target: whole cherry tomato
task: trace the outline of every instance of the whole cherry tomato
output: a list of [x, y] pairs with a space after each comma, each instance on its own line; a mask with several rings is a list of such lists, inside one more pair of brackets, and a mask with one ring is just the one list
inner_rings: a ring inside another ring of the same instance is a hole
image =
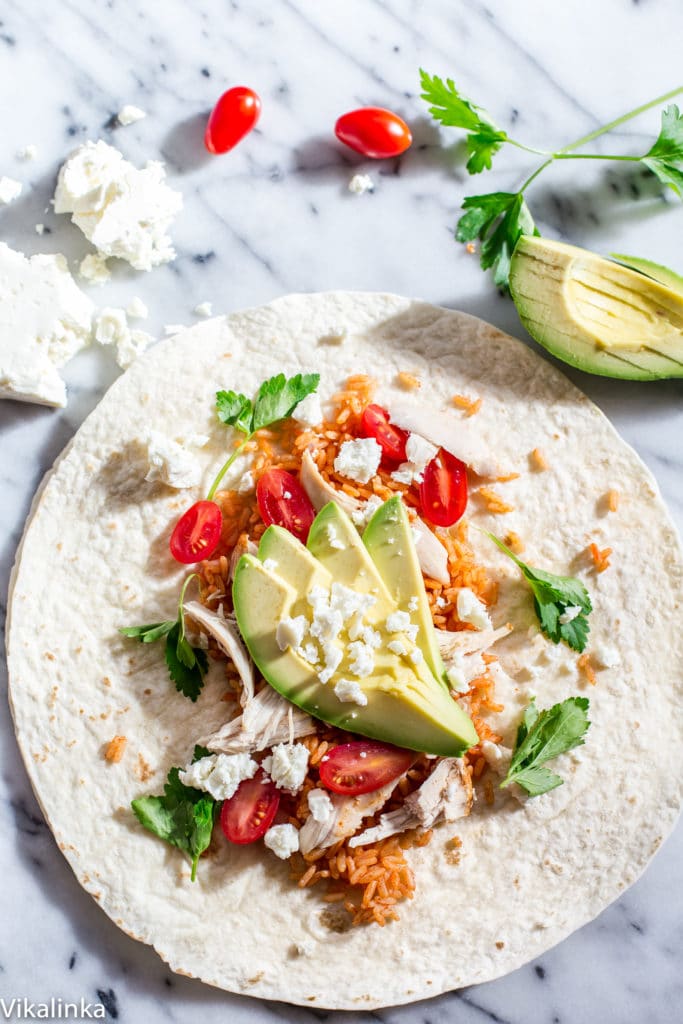
[[378, 159], [398, 156], [409, 148], [412, 142], [412, 135], [408, 126], [399, 116], [388, 110], [376, 107], [366, 107], [351, 111], [341, 116], [336, 122], [335, 133], [338, 139], [347, 146], [367, 157]]
[[409, 433], [390, 423], [388, 412], [378, 405], [371, 404], [366, 407], [362, 415], [360, 431], [363, 437], [373, 437], [382, 448], [383, 458], [392, 463], [398, 463], [406, 461], [406, 444]]
[[339, 745], [331, 749], [320, 761], [320, 780], [325, 787], [336, 793], [351, 795], [361, 795], [376, 790], [400, 776], [409, 769], [416, 756], [413, 752], [374, 740], [362, 740]]
[[270, 469], [260, 477], [256, 489], [256, 495], [260, 514], [267, 525], [274, 524], [283, 527], [305, 544], [315, 516], [315, 510], [302, 486], [293, 475], [282, 469]]
[[261, 838], [269, 829], [275, 817], [280, 801], [280, 794], [274, 784], [260, 768], [253, 778], [242, 781], [233, 796], [224, 801], [221, 809], [220, 822], [224, 834], [230, 842], [241, 845], [249, 844]]
[[202, 500], [195, 503], [180, 517], [171, 535], [169, 545], [171, 553], [176, 560], [184, 564], [195, 563], [211, 556], [219, 543], [222, 527], [222, 515], [220, 507], [213, 501]]
[[465, 512], [468, 496], [466, 465], [443, 448], [438, 453], [426, 467], [420, 487], [420, 496], [421, 510], [424, 517], [436, 525], [446, 527], [450, 526], [457, 522]]
[[233, 149], [255, 126], [261, 113], [261, 100], [255, 92], [247, 87], [237, 86], [228, 90], [219, 98], [208, 119], [204, 138], [206, 149], [213, 154], [221, 154]]

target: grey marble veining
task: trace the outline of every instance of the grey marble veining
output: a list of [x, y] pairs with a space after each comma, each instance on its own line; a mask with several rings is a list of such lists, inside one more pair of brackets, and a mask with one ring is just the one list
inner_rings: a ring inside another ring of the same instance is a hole
[[[4, 0], [0, 5], [0, 94], [4, 102], [0, 172], [24, 181], [22, 198], [0, 211], [0, 238], [28, 253], [62, 251], [75, 262], [89, 249], [79, 232], [49, 207], [57, 169], [70, 148], [91, 137], [109, 140], [135, 161], [161, 157], [186, 203], [173, 232], [179, 258], [147, 275], [117, 267], [109, 285], [89, 290], [97, 303], [117, 305], [140, 294], [151, 309], [147, 329], [159, 334], [166, 323], [192, 323], [195, 304], [210, 299], [216, 313], [266, 301], [282, 293], [337, 288], [392, 290], [473, 312], [522, 337], [514, 309], [479, 271], [477, 260], [451, 239], [464, 194], [510, 188], [532, 165], [522, 153], [500, 156], [492, 173], [468, 182], [456, 135], [438, 135], [418, 97], [417, 67], [455, 76], [459, 85], [529, 144], [560, 145], [677, 84], [683, 16], [679, 0], [573, 0], [565, 5], [503, 0], [488, 5], [474, 0], [348, 0], [343, 4], [282, 0], [260, 5], [218, 0], [114, 3], [103, 0]], [[44, 823], [21, 764], [4, 696], [0, 706], [0, 997], [101, 1001], [110, 1019], [160, 1024], [164, 1021], [340, 1021], [346, 1016], [236, 998], [171, 973], [155, 954], [118, 931], [77, 884]], [[353, 1016], [396, 1024], [502, 1022], [506, 1024], [621, 1024], [635, 1020], [673, 1024], [682, 1014], [683, 832], [680, 825], [641, 880], [598, 919], [528, 966], [496, 982], [406, 1007]], [[631, 171], [586, 165], [550, 169], [528, 197], [543, 231], [606, 251], [632, 251], [681, 268], [682, 208]], [[60, 412], [0, 402], [0, 572], [5, 582], [37, 482], [118, 373], [106, 352], [90, 350], [69, 365], [70, 406]], [[653, 470], [679, 526], [683, 525], [682, 382], [642, 385], [607, 381], [570, 372], [570, 376], [599, 404]], [[330, 129], [339, 113], [359, 104], [391, 105], [414, 126], [415, 144], [403, 159], [373, 165], [336, 145]], [[258, 128], [233, 154], [212, 159], [200, 145], [206, 114], [223, 88], [248, 83], [263, 96], [264, 112]], [[609, 144], [636, 147], [654, 136], [658, 119], [655, 112], [633, 123]], [[112, 127], [112, 117], [125, 102], [140, 105], [150, 116], [129, 128]], [[375, 194], [354, 197], [346, 189], [355, 168], [373, 174]], [[37, 160], [21, 164], [13, 154], [30, 142], [39, 147]]]

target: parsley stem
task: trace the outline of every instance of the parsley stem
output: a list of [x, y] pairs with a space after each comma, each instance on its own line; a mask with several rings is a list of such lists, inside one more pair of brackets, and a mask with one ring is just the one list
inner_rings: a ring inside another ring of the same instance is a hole
[[185, 628], [183, 610], [185, 594], [189, 584], [194, 578], [199, 578], [198, 573], [191, 573], [184, 582], [182, 587], [178, 605], [178, 619], [180, 623], [181, 637], [183, 640], [185, 636]]
[[611, 131], [627, 121], [680, 94], [683, 90], [683, 86], [679, 86], [647, 103], [638, 107], [562, 148], [555, 156], [571, 151], [598, 137]]
[[579, 159], [640, 162], [643, 158], [642, 156], [630, 155], [594, 154], [583, 154], [559, 151], [558, 153], [554, 155], [554, 159], [561, 160], [574, 160]]
[[249, 433], [223, 465], [216, 477], [207, 495], [207, 500], [212, 500], [216, 492], [221, 481], [228, 470], [243, 450], [252, 437], [254, 433]]
[[509, 137], [505, 141], [509, 144], [526, 152], [543, 156], [552, 156], [548, 151], [528, 146]]

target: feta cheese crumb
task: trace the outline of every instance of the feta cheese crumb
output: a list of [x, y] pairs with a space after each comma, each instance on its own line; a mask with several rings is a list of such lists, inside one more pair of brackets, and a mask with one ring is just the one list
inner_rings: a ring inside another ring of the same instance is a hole
[[127, 317], [133, 319], [146, 319], [149, 314], [148, 308], [144, 302], [138, 297], [134, 297], [129, 303], [126, 309]]
[[410, 462], [404, 462], [395, 470], [391, 474], [392, 479], [399, 483], [409, 485], [412, 483], [415, 476], [415, 465]]
[[146, 481], [160, 481], [172, 488], [178, 490], [197, 486], [201, 479], [201, 469], [195, 457], [184, 447], [157, 431], [151, 431], [147, 443], [148, 470], [145, 476]]
[[34, 160], [38, 154], [38, 147], [34, 144], [27, 144], [27, 145], [18, 150], [16, 154], [17, 159], [28, 162]]
[[450, 686], [453, 691], [458, 694], [466, 692], [469, 687], [465, 676], [462, 658], [453, 658], [453, 662], [447, 670], [447, 679]]
[[457, 614], [460, 621], [465, 622], [474, 626], [478, 630], [488, 629], [492, 628], [491, 621], [484, 605], [469, 588], [460, 588], [457, 599]]
[[330, 548], [337, 550], [340, 550], [344, 548], [344, 543], [337, 536], [333, 524], [328, 524], [325, 533]]
[[358, 173], [352, 176], [348, 184], [348, 190], [353, 194], [360, 195], [374, 191], [374, 182], [370, 175]]
[[413, 464], [417, 473], [421, 473], [425, 468], [435, 457], [438, 453], [438, 447], [419, 435], [411, 432], [406, 443], [406, 457], [409, 463]]
[[251, 471], [247, 471], [243, 474], [238, 487], [238, 494], [242, 495], [250, 493], [255, 489], [255, 482], [253, 474]]
[[565, 610], [559, 615], [559, 623], [562, 625], [569, 624], [581, 614], [582, 610], [580, 606], [567, 606]]
[[79, 264], [79, 276], [90, 283], [99, 285], [103, 284], [109, 280], [111, 275], [105, 258], [99, 254], [87, 254]]
[[352, 674], [361, 678], [365, 678], [371, 675], [374, 669], [374, 665], [375, 661], [373, 648], [362, 641], [354, 641], [349, 644], [347, 651], [350, 659], [349, 666], [349, 670]]
[[147, 117], [146, 112], [135, 105], [127, 104], [117, 113], [117, 121], [120, 126], [128, 126], [141, 120]]
[[442, 596], [438, 596], [435, 602], [437, 607], [441, 609], [447, 606], [447, 601]]
[[159, 161], [149, 161], [141, 170], [126, 160], [118, 150], [101, 140], [95, 143], [89, 141], [76, 149], [68, 158], [60, 170], [54, 198], [54, 213], [70, 213], [73, 221], [103, 256], [123, 258], [136, 269], [146, 270], [175, 258], [175, 252], [167, 232], [175, 216], [182, 207], [182, 195], [165, 184], [165, 168]]
[[276, 572], [278, 564], [276, 560], [272, 558], [267, 558], [262, 562], [263, 566], [266, 571], [271, 572]]
[[402, 657], [407, 654], [407, 648], [403, 641], [399, 639], [388, 641], [387, 648], [390, 652]]
[[229, 755], [221, 754], [208, 756], [195, 762], [179, 773], [180, 781], [185, 785], [206, 791], [217, 800], [229, 799], [236, 791], [241, 782], [254, 776], [259, 766], [247, 752]]
[[423, 653], [419, 648], [415, 647], [410, 653], [410, 661], [415, 665], [420, 664], [424, 659]]
[[205, 301], [200, 303], [195, 306], [193, 311], [195, 315], [202, 317], [211, 317], [212, 313], [212, 302]]
[[369, 700], [362, 690], [358, 682], [354, 680], [342, 679], [334, 686], [334, 693], [341, 702], [353, 702], [360, 706], [366, 706]]
[[104, 307], [96, 317], [94, 323], [94, 333], [95, 341], [103, 346], [114, 345], [116, 352], [116, 359], [120, 367], [124, 369], [128, 368], [153, 339], [151, 335], [139, 330], [130, 330], [124, 309], [114, 307]]
[[618, 651], [614, 646], [604, 643], [597, 642], [591, 649], [591, 653], [598, 667], [605, 668], [613, 668], [620, 664], [620, 656]]
[[279, 648], [283, 652], [288, 646], [295, 650], [300, 647], [304, 638], [307, 627], [307, 621], [305, 615], [301, 615], [294, 617], [284, 617], [278, 624], [276, 631], [276, 641]]
[[18, 198], [22, 191], [22, 183], [5, 175], [0, 178], [0, 204], [9, 204]]
[[351, 517], [354, 524], [361, 532], [365, 528], [377, 509], [383, 504], [382, 499], [376, 495], [371, 495], [362, 507], [351, 512]]
[[292, 824], [282, 824], [273, 826], [265, 833], [264, 840], [264, 844], [281, 859], [288, 859], [291, 855], [299, 850], [299, 838], [298, 831]]
[[123, 369], [127, 369], [152, 342], [154, 340], [152, 335], [144, 331], [137, 329], [133, 329], [116, 344], [116, 360], [119, 366]]
[[273, 747], [271, 754], [263, 760], [262, 767], [273, 781], [278, 789], [284, 789], [292, 793], [298, 792], [302, 787], [308, 767], [309, 751], [302, 743], [282, 743]]
[[418, 627], [412, 623], [409, 613], [404, 611], [397, 611], [390, 614], [386, 620], [386, 628], [389, 633], [402, 632], [406, 634], [413, 642], [417, 635]]
[[328, 793], [321, 789], [314, 789], [309, 791], [307, 797], [309, 810], [314, 820], [320, 823], [324, 823], [330, 820], [334, 812], [334, 807], [331, 799]]
[[41, 237], [44, 233], [45, 229], [45, 225], [42, 223], [37, 223], [35, 226], [35, 232]]
[[323, 414], [321, 406], [320, 397], [317, 392], [313, 392], [305, 397], [296, 407], [292, 414], [292, 418], [297, 422], [305, 426], [312, 427], [320, 425], [323, 420]]
[[335, 471], [346, 477], [365, 484], [376, 474], [381, 460], [382, 448], [374, 438], [362, 438], [343, 442], [334, 462]]
[[418, 596], [414, 595], [409, 599], [407, 607], [410, 612], [417, 611], [419, 606], [419, 600]]
[[320, 655], [314, 642], [309, 642], [300, 647], [297, 653], [302, 657], [310, 664], [314, 665], [318, 663], [320, 659]]

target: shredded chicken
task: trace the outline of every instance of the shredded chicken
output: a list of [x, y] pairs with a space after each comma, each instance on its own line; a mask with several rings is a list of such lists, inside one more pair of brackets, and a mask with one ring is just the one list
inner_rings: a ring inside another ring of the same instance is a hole
[[316, 723], [312, 717], [295, 707], [270, 686], [266, 686], [244, 705], [242, 714], [232, 719], [215, 732], [199, 741], [211, 751], [230, 754], [244, 752], [255, 753], [279, 743], [291, 742], [296, 738], [314, 733], [316, 729]]
[[[320, 473], [309, 451], [305, 451], [302, 458], [300, 478], [303, 487], [317, 512], [327, 503], [334, 501], [345, 511], [350, 514], [361, 510], [366, 503], [339, 491], [325, 480]], [[417, 555], [423, 574], [447, 585], [450, 581], [447, 550], [427, 526], [417, 517], [411, 524], [417, 535], [415, 539]]]
[[247, 534], [241, 534], [238, 540], [230, 555], [229, 568], [228, 572], [230, 581], [233, 580], [237, 563], [244, 554], [250, 554], [256, 556], [258, 552], [258, 546], [248, 538]]
[[363, 819], [376, 813], [386, 802], [401, 779], [397, 779], [373, 792], [356, 796], [346, 796], [335, 794], [332, 797], [333, 812], [327, 821], [318, 822], [311, 814], [299, 832], [300, 849], [302, 853], [307, 853], [314, 849], [323, 849], [333, 845], [341, 839], [351, 835], [357, 830]]
[[254, 675], [252, 663], [235, 622], [220, 613], [214, 612], [194, 600], [184, 604], [184, 611], [191, 618], [206, 632], [215, 639], [221, 649], [234, 664], [242, 683], [242, 691], [240, 695], [240, 702], [244, 708], [254, 697]]
[[391, 421], [403, 429], [423, 437], [439, 447], [442, 447], [456, 455], [479, 477], [495, 478], [501, 474], [501, 468], [492, 456], [490, 446], [486, 445], [477, 431], [460, 418], [451, 417], [445, 412], [429, 410], [412, 399], [405, 397], [392, 399], [388, 409]]
[[499, 629], [491, 630], [487, 629], [479, 631], [466, 630], [458, 631], [436, 630], [437, 639], [440, 651], [443, 657], [447, 659], [455, 654], [470, 655], [487, 651], [491, 647], [499, 640], [509, 635], [512, 630], [511, 624], [507, 624]]

